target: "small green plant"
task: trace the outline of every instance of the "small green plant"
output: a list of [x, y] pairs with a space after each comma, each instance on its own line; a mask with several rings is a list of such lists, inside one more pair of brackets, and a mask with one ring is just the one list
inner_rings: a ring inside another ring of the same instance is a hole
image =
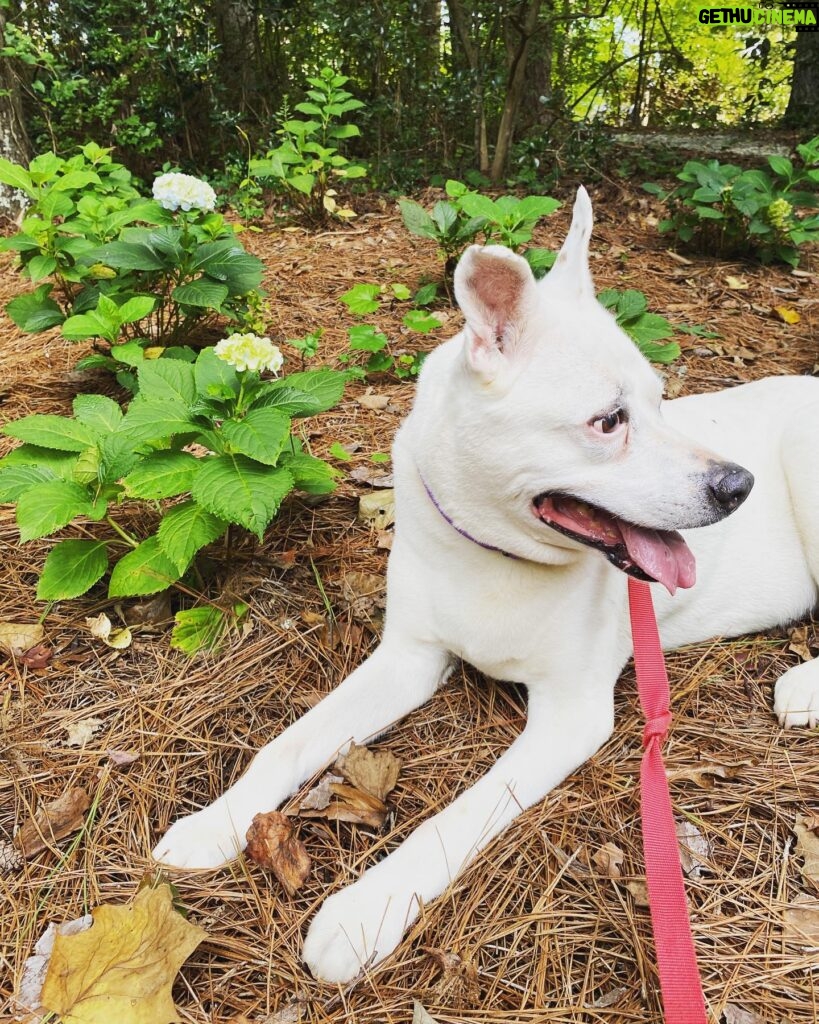
[[819, 136], [796, 148], [802, 166], [797, 167], [785, 156], [768, 157], [768, 169], [745, 170], [733, 164], [721, 164], [716, 160], [687, 162], [677, 176], [681, 184], [668, 191], [653, 183], [647, 183], [642, 187], [668, 204], [670, 217], [659, 224], [659, 231], [672, 233], [680, 241], [715, 255], [755, 255], [764, 263], [780, 261], [796, 267], [800, 259], [799, 248], [804, 243], [819, 240], [819, 214], [801, 216], [797, 208], [818, 206], [816, 187], [819, 182], [819, 140]]
[[619, 290], [610, 288], [600, 292], [597, 297], [599, 302], [615, 316], [617, 323], [632, 339], [646, 358], [654, 362], [666, 364], [675, 361], [681, 354], [680, 346], [673, 336], [677, 332], [708, 338], [719, 337], [701, 325], [675, 325], [659, 314], [648, 312], [646, 295], [637, 289]]
[[204, 181], [179, 174], [163, 174], [154, 182], [154, 198], [140, 196], [127, 169], [111, 161], [110, 152], [91, 142], [76, 156], [64, 161], [51, 152], [34, 158], [27, 169], [0, 158], [0, 181], [23, 190], [31, 203], [19, 233], [0, 241], [0, 249], [19, 253], [21, 273], [31, 280], [35, 290], [11, 300], [5, 310], [23, 331], [36, 332], [61, 325], [64, 336], [75, 342], [95, 337], [109, 347], [136, 339], [147, 345], [177, 345], [205, 327], [225, 322], [245, 325], [257, 310], [262, 262], [245, 251], [231, 226], [214, 210], [215, 193]]
[[[451, 278], [458, 258], [464, 248], [482, 234], [485, 241], [504, 245], [517, 252], [531, 240], [534, 228], [540, 218], [550, 215], [559, 205], [559, 201], [546, 196], [528, 196], [521, 199], [513, 196], [503, 196], [495, 200], [470, 188], [462, 182], [451, 179], [446, 182], [445, 189], [450, 200], [437, 201], [430, 215], [420, 204], [410, 200], [400, 200], [399, 205], [405, 227], [413, 234], [435, 240], [445, 261], [445, 278]], [[530, 246], [522, 253], [538, 277], [542, 277], [554, 262], [555, 254], [549, 250]]]
[[[341, 301], [351, 313], [357, 316], [366, 316], [379, 310], [384, 303], [412, 301], [412, 307], [402, 316], [402, 323], [409, 331], [426, 334], [441, 327], [443, 321], [422, 307], [434, 301], [437, 291], [435, 284], [422, 286], [414, 296], [406, 285], [395, 283], [388, 288], [374, 283], [360, 283], [341, 295]], [[395, 349], [386, 334], [370, 323], [358, 323], [348, 329], [349, 350], [340, 357], [342, 362], [349, 363], [360, 353], [368, 354], [363, 367], [358, 367], [362, 375], [391, 372], [401, 380], [417, 376], [427, 353], [418, 351], [408, 352]]]
[[307, 92], [308, 100], [295, 105], [295, 110], [308, 116], [307, 120], [288, 117], [286, 110], [278, 134], [282, 141], [262, 159], [249, 161], [249, 174], [258, 179], [270, 181], [287, 196], [307, 219], [320, 224], [330, 216], [345, 219], [355, 216], [352, 210], [338, 205], [332, 183], [362, 178], [367, 174], [365, 167], [346, 158], [338, 149], [339, 142], [361, 135], [359, 128], [351, 123], [340, 123], [340, 118], [364, 105], [343, 88], [349, 79], [326, 66], [317, 77], [307, 77], [311, 87]]
[[[343, 392], [345, 374], [328, 368], [296, 373], [272, 380], [261, 378], [262, 370], [281, 367], [281, 352], [265, 338], [237, 334], [199, 353], [194, 364], [175, 359], [141, 360], [137, 369], [139, 392], [124, 413], [118, 403], [102, 395], [79, 395], [73, 402], [73, 416], [33, 415], [6, 424], [2, 432], [24, 443], [0, 460], [0, 501], [16, 503], [16, 519], [22, 543], [51, 536], [80, 519], [82, 535], [59, 540], [48, 553], [36, 591], [39, 600], [65, 600], [84, 594], [110, 570], [108, 596], [116, 598], [159, 593], [191, 572], [198, 551], [224, 536], [233, 523], [262, 538], [286, 495], [294, 489], [321, 495], [334, 489], [336, 473], [329, 465], [305, 452], [291, 432], [291, 418], [310, 416], [334, 406]], [[118, 512], [131, 501], [143, 502], [146, 512], [161, 511], [157, 528], [147, 537], [135, 535], [123, 527]]]

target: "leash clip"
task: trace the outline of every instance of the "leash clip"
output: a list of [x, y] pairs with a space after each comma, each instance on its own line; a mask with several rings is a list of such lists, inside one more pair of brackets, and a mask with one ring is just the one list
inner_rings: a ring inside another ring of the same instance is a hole
[[669, 729], [672, 719], [672, 715], [669, 709], [661, 712], [656, 716], [646, 721], [643, 733], [643, 748], [645, 749], [655, 737], [660, 743], [665, 737]]

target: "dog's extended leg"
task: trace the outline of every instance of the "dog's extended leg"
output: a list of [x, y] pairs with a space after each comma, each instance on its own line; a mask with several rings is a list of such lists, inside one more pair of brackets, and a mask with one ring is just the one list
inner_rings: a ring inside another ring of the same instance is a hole
[[210, 806], [176, 822], [152, 852], [156, 860], [174, 867], [214, 868], [232, 859], [246, 846], [246, 832], [255, 814], [273, 810], [350, 741], [362, 742], [378, 734], [430, 698], [440, 684], [448, 663], [448, 656], [438, 648], [405, 639], [388, 632], [375, 653], [314, 708], [259, 751], [240, 780]]
[[584, 695], [582, 685], [539, 689], [530, 696], [528, 719], [525, 730], [485, 776], [442, 811], [418, 827], [398, 849], [364, 873], [358, 881], [330, 897], [313, 920], [304, 943], [304, 958], [314, 976], [328, 982], [346, 982], [356, 976], [363, 966], [380, 961], [394, 949], [419, 912], [419, 902], [436, 898], [481, 848], [511, 822], [522, 810], [532, 805], [593, 754], [613, 731], [613, 679], [609, 687], [598, 686]]

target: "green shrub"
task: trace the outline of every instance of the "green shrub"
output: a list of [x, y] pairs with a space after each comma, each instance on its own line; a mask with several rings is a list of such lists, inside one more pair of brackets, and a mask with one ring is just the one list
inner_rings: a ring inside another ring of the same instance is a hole
[[819, 215], [801, 216], [798, 207], [817, 207], [816, 185], [819, 181], [819, 139], [818, 135], [809, 142], [796, 147], [801, 166], [782, 156], [768, 157], [768, 170], [758, 169], [745, 170], [733, 164], [720, 164], [718, 160], [688, 161], [676, 176], [681, 183], [668, 191], [653, 183], [643, 184], [645, 190], [660, 197], [669, 206], [670, 218], [660, 222], [659, 231], [672, 233], [678, 240], [714, 255], [754, 255], [764, 262], [781, 261], [795, 267], [799, 261], [799, 246], [819, 239]]
[[13, 299], [5, 309], [20, 329], [35, 333], [61, 324], [64, 336], [73, 341], [96, 338], [111, 346], [130, 340], [165, 346], [179, 344], [204, 327], [220, 323], [245, 324], [257, 307], [263, 263], [245, 250], [224, 218], [213, 210], [215, 195], [207, 184], [186, 175], [164, 174], [154, 182], [155, 198], [148, 199], [138, 192], [127, 169], [111, 160], [110, 151], [88, 143], [77, 156], [64, 160], [49, 152], [35, 158], [27, 168], [0, 159], [0, 181], [21, 189], [31, 202], [18, 234], [0, 241], [0, 249], [19, 252], [21, 272], [36, 286], [32, 292]]
[[[313, 494], [325, 494], [335, 488], [335, 470], [306, 452], [291, 432], [291, 417], [312, 416], [333, 406], [343, 393], [345, 373], [329, 369], [301, 372], [267, 381], [259, 371], [281, 365], [279, 349], [254, 335], [234, 335], [214, 348], [202, 349], [194, 364], [175, 359], [141, 360], [137, 370], [139, 393], [124, 412], [116, 402], [102, 395], [79, 395], [73, 403], [73, 416], [33, 415], [5, 424], [2, 432], [24, 443], [0, 460], [0, 501], [14, 503], [21, 542], [52, 536], [79, 519], [86, 521], [80, 536], [59, 540], [48, 553], [36, 591], [39, 600], [67, 600], [85, 593], [109, 571], [108, 596], [115, 598], [158, 593], [185, 577], [200, 549], [224, 536], [233, 523], [262, 538], [286, 495], [294, 489]], [[136, 499], [152, 509], [165, 500], [157, 530], [148, 537], [133, 536], [118, 521], [119, 508]]]
[[315, 223], [324, 222], [329, 215], [345, 219], [355, 215], [351, 209], [339, 207], [335, 198], [334, 182], [363, 178], [367, 174], [364, 166], [350, 161], [338, 150], [337, 143], [361, 135], [355, 124], [339, 122], [345, 114], [364, 106], [343, 88], [349, 79], [326, 66], [317, 77], [307, 77], [311, 87], [307, 93], [309, 100], [296, 105], [295, 110], [308, 116], [308, 120], [285, 117], [278, 133], [282, 142], [267, 153], [265, 158], [249, 161], [249, 175], [270, 182], [287, 196], [307, 219]]

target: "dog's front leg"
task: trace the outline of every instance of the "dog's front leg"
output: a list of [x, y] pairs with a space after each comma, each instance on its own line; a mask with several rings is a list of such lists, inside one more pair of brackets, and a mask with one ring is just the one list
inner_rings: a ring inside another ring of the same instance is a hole
[[314, 976], [328, 982], [348, 982], [366, 965], [375, 964], [390, 953], [419, 913], [420, 903], [434, 899], [486, 844], [526, 808], [534, 804], [597, 750], [613, 731], [613, 681], [585, 694], [581, 685], [530, 690], [527, 725], [521, 735], [481, 780], [459, 796], [451, 805], [421, 825], [398, 849], [367, 871], [358, 881], [330, 897], [312, 922], [305, 941], [304, 958]]
[[449, 658], [441, 649], [396, 635], [388, 630], [375, 653], [308, 713], [259, 751], [242, 777], [213, 804], [176, 822], [152, 852], [155, 859], [173, 867], [213, 868], [233, 859], [246, 846], [246, 833], [255, 814], [275, 809], [350, 741], [362, 742], [380, 733], [431, 697], [443, 678]]

